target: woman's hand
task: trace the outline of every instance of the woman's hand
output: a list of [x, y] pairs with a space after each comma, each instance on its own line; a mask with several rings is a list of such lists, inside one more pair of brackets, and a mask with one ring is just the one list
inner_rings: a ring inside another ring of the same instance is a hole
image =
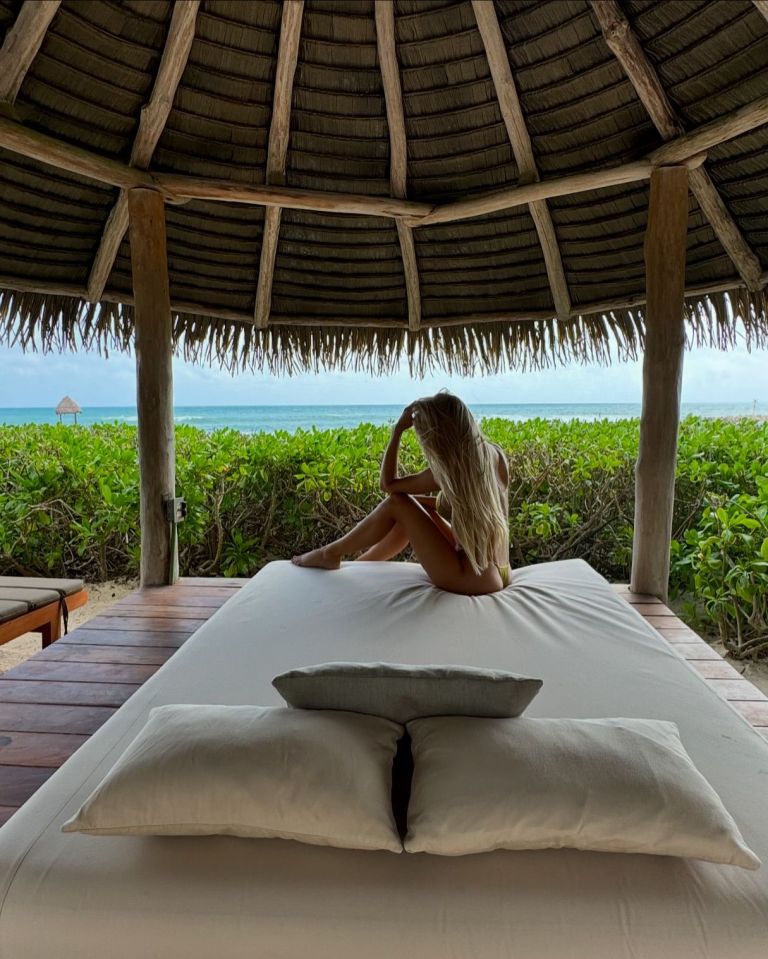
[[399, 418], [395, 426], [395, 430], [400, 433], [405, 431], [413, 426], [413, 404], [411, 404], [405, 408]]

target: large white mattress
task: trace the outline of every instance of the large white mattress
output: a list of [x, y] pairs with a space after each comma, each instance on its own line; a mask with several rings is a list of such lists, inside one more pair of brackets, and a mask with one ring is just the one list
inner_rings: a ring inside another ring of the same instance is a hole
[[[336, 573], [297, 569], [284, 562], [268, 566], [217, 614], [78, 751], [0, 831], [0, 955], [5, 959], [122, 959], [128, 957], [175, 959], [391, 959], [395, 956], [449, 959], [764, 959], [768, 952], [768, 744], [727, 706], [595, 572], [582, 562], [569, 560], [515, 571], [511, 588], [493, 596], [469, 599], [433, 589], [418, 566], [398, 564], [348, 564]], [[677, 721], [690, 756], [717, 790], [765, 866], [754, 874], [731, 867], [660, 857], [561, 851], [503, 852], [458, 858], [343, 851], [282, 841], [226, 838], [102, 838], [60, 833], [60, 828], [137, 733], [150, 707], [164, 703], [279, 704], [270, 678], [288, 667], [341, 660], [490, 665], [544, 678], [544, 686], [527, 715], [577, 717], [650, 717]]]

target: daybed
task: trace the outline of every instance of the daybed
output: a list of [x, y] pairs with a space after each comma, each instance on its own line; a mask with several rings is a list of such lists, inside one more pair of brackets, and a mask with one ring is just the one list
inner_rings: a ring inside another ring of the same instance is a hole
[[0, 576], [0, 646], [28, 632], [40, 632], [42, 636], [42, 647], [46, 647], [59, 638], [63, 619], [66, 630], [69, 611], [82, 606], [87, 602], [88, 596], [82, 580], [76, 579]]
[[544, 687], [527, 711], [530, 717], [647, 717], [674, 720], [694, 762], [719, 793], [750, 846], [768, 863], [768, 746], [586, 563], [572, 560], [516, 570], [511, 587], [495, 596], [466, 599], [431, 588], [420, 568], [409, 564], [348, 564], [334, 574], [271, 563], [237, 594], [60, 769], [0, 831], [0, 955], [2, 959], [162, 957], [166, 959], [361, 959], [388, 959], [397, 956], [442, 959], [764, 959], [768, 940], [768, 866], [756, 872], [684, 859], [562, 850], [493, 853], [455, 858], [341, 850], [282, 841], [227, 838], [106, 838], [63, 833], [59, 830], [139, 731], [151, 706], [166, 703], [281, 704], [269, 681], [286, 668], [333, 660], [458, 663], [500, 667], [544, 679]]

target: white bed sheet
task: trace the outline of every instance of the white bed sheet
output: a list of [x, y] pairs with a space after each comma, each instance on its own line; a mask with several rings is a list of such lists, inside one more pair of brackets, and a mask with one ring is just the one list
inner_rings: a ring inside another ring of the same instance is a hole
[[[4, 959], [124, 959], [130, 957], [173, 959], [390, 959], [395, 956], [446, 959], [762, 959], [768, 955], [768, 744], [734, 713], [593, 570], [577, 560], [515, 570], [512, 587], [491, 597], [465, 598], [435, 590], [417, 565], [350, 563], [334, 574], [271, 563], [233, 598], [65, 764], [0, 832], [0, 956]], [[544, 678], [544, 687], [527, 712], [529, 716], [650, 717], [677, 721], [686, 749], [734, 816], [748, 842], [766, 864], [759, 872], [663, 857], [559, 851], [503, 852], [456, 858], [343, 851], [281, 841], [225, 838], [109, 838], [60, 833], [60, 824], [72, 815], [140, 728], [151, 706], [174, 702], [278, 704], [269, 680], [286, 668], [343, 659], [493, 666]]]

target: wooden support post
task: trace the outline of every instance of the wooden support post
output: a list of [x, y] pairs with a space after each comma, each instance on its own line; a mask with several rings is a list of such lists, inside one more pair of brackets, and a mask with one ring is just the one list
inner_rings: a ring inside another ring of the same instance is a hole
[[178, 555], [171, 525], [165, 516], [163, 499], [175, 496], [175, 452], [173, 408], [171, 312], [167, 263], [164, 200], [160, 191], [141, 187], [128, 190], [129, 228], [134, 300], [140, 493], [141, 553], [140, 575], [142, 587], [172, 584], [178, 576]]
[[677, 446], [685, 337], [684, 328], [684, 294], [688, 205], [688, 171], [684, 166], [655, 169], [651, 177], [649, 214], [645, 242], [646, 283], [645, 348], [643, 367], [643, 393], [639, 450], [635, 473], [636, 485], [631, 590], [667, 599]]

